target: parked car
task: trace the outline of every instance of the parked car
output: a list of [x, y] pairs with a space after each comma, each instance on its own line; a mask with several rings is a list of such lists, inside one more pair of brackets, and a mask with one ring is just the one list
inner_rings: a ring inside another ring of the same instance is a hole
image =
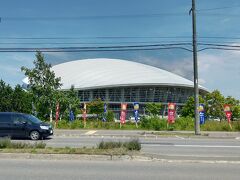
[[53, 129], [51, 125], [43, 122], [34, 116], [32, 115], [20, 113], [12, 112], [0, 112], [0, 136], [19, 137], [17, 138], [22, 137], [29, 138], [33, 140], [37, 140], [43, 138], [45, 138], [51, 135], [53, 135]]

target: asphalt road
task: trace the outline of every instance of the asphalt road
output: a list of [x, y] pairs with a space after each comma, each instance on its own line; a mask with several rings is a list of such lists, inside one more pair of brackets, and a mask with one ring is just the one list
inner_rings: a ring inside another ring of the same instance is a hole
[[239, 176], [240, 164], [221, 164], [187, 163], [178, 163], [156, 162], [130, 161], [98, 161], [56, 160], [55, 161], [49, 160], [18, 160], [10, 159], [12, 160], [0, 159], [0, 180], [49, 180], [53, 179], [54, 180], [77, 180], [81, 179], [88, 180], [126, 180], [134, 180], [132, 179], [145, 180], [147, 179], [156, 180], [164, 179], [169, 180], [173, 179], [184, 180], [211, 180], [215, 179], [220, 180], [238, 180]]
[[[138, 138], [142, 145], [141, 153], [150, 154], [160, 158], [177, 159], [190, 159], [213, 160], [236, 161], [240, 161], [240, 139], [238, 138], [225, 139], [221, 138], [208, 138], [206, 137], [202, 138], [178, 136], [171, 136], [167, 137], [155, 136], [149, 135], [143, 136], [141, 132], [135, 132], [129, 131], [129, 135], [127, 131], [114, 131], [110, 135], [111, 131], [100, 131], [101, 133], [100, 135], [98, 131], [73, 131], [71, 136], [65, 135], [72, 131], [67, 131], [67, 133], [58, 134], [44, 141], [49, 147], [89, 147], [96, 147], [99, 142], [104, 141], [127, 141], [134, 137]], [[28, 142], [32, 142], [33, 141], [24, 140]]]

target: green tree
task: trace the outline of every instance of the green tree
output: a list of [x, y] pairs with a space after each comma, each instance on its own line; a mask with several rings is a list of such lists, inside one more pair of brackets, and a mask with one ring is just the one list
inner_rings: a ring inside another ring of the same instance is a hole
[[32, 110], [32, 97], [28, 92], [24, 91], [20, 85], [17, 85], [14, 90], [11, 96], [11, 100], [12, 108], [13, 111], [18, 112], [26, 113], [30, 114]]
[[223, 109], [224, 109], [225, 98], [224, 97], [218, 90], [214, 90], [212, 93], [208, 93], [205, 98], [206, 107], [205, 105], [205, 107], [207, 116], [209, 117], [210, 116], [215, 118], [217, 117], [221, 119], [223, 119], [225, 117]]
[[148, 114], [153, 116], [160, 115], [161, 107], [162, 109], [162, 104], [160, 103], [147, 103], [146, 106], [146, 111]]
[[92, 101], [87, 105], [88, 112], [93, 114], [97, 114], [97, 117], [104, 112], [104, 102], [100, 99], [96, 99]]
[[231, 105], [230, 106], [232, 113], [232, 119], [236, 119], [234, 118], [239, 119], [240, 117], [240, 101], [230, 96], [226, 97], [228, 98], [225, 98], [225, 104]]
[[[62, 114], [63, 118], [68, 119], [69, 115], [69, 110], [72, 109], [75, 115], [79, 113], [80, 113], [80, 100], [77, 95], [77, 91], [75, 91], [74, 86], [71, 86], [70, 90], [68, 91], [58, 91], [55, 95], [56, 103], [59, 102], [60, 108], [60, 114]], [[56, 107], [56, 104], [55, 105]]]
[[114, 115], [113, 111], [108, 110], [106, 115], [106, 119], [109, 123], [110, 122], [114, 121]]
[[[187, 101], [183, 107], [180, 113], [181, 116], [186, 117], [195, 117], [195, 106], [194, 102], [195, 104], [194, 97], [192, 96], [190, 97], [189, 97]], [[204, 100], [200, 95], [199, 98], [199, 102], [204, 104]]]
[[54, 73], [51, 69], [52, 65], [45, 62], [43, 54], [41, 52], [37, 52], [36, 55], [36, 60], [34, 60], [34, 68], [30, 69], [26, 67], [22, 67], [21, 69], [28, 78], [29, 84], [29, 90], [32, 95], [33, 93], [33, 101], [36, 107], [40, 117], [44, 117], [45, 118], [47, 114], [51, 115], [52, 110], [54, 106], [55, 99], [54, 99], [56, 91], [61, 87], [60, 78], [56, 78]]
[[2, 80], [0, 80], [0, 111], [4, 112], [8, 111], [12, 111], [12, 107], [11, 98], [13, 92], [12, 88], [8, 85], [6, 85], [6, 83]]

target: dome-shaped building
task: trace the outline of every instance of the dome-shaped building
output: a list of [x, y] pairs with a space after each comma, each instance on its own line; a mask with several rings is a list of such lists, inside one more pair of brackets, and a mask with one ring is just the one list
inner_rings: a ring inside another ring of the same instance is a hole
[[[82, 103], [83, 102], [89, 102], [95, 99], [100, 98], [109, 104], [109, 108], [117, 113], [120, 111], [120, 104], [123, 102], [128, 103], [128, 108], [131, 112], [133, 108], [132, 104], [137, 101], [140, 105], [140, 112], [143, 112], [145, 104], [151, 102], [159, 102], [165, 105], [169, 102], [177, 103], [176, 104], [181, 107], [185, 103], [189, 96], [192, 96], [194, 92], [193, 87], [193, 82], [180, 76], [159, 68], [135, 62], [117, 59], [97, 58], [99, 59], [88, 59], [72, 61], [56, 65], [52, 67], [57, 77], [61, 77], [62, 90], [68, 90], [73, 86], [78, 91], [78, 95]], [[200, 94], [208, 91], [200, 86]]]

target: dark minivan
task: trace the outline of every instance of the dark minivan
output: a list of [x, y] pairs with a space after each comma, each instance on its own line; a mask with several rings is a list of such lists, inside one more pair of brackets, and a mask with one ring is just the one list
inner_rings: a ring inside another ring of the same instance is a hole
[[0, 136], [6, 136], [18, 138], [24, 138], [22, 137], [33, 139], [31, 140], [36, 140], [48, 137], [48, 136], [53, 135], [53, 129], [51, 125], [43, 122], [39, 120], [39, 119], [32, 115], [20, 113], [12, 112], [0, 112]]

